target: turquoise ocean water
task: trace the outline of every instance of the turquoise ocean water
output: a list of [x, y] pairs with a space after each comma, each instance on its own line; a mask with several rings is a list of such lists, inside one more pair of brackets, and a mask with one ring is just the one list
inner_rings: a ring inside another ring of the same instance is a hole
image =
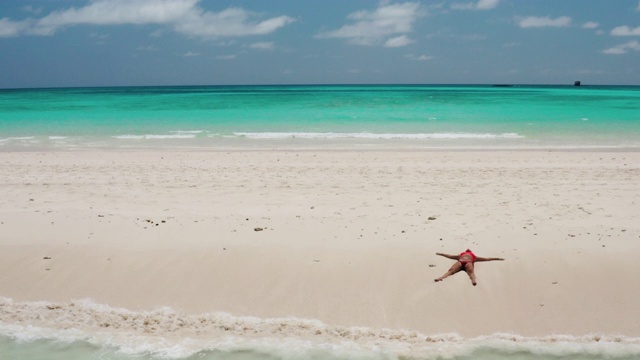
[[[217, 149], [236, 148], [330, 148], [521, 149], [640, 149], [640, 87], [594, 86], [571, 87], [565, 86], [242, 86], [36, 89], [0, 90], [0, 151], [177, 148]], [[453, 334], [416, 334], [409, 331], [334, 327], [303, 319], [249, 319], [220, 314], [203, 314], [195, 318], [161, 310], [150, 313], [137, 313], [89, 303], [68, 304], [20, 303], [0, 297], [0, 311], [5, 318], [20, 320], [0, 322], [0, 359], [60, 359], [71, 360], [100, 359], [179, 359], [252, 360], [301, 359], [324, 360], [452, 359], [569, 360], [640, 359], [640, 339], [608, 334], [595, 334], [579, 337], [555, 335], [531, 338], [502, 333], [469, 340]], [[111, 324], [99, 332], [86, 332], [83, 328], [92, 324]], [[147, 332], [147, 323], [157, 324], [155, 332]], [[177, 322], [185, 332], [175, 332]], [[38, 326], [34, 326], [29, 319], [38, 319]], [[291, 329], [290, 333], [277, 333], [282, 329]], [[189, 331], [200, 332], [192, 338]]]
[[640, 146], [640, 87], [594, 86], [516, 86], [510, 87], [478, 86], [244, 86], [95, 88], [0, 90], [0, 149], [60, 149], [178, 147], [374, 147], [379, 146], [431, 148], [615, 148]]

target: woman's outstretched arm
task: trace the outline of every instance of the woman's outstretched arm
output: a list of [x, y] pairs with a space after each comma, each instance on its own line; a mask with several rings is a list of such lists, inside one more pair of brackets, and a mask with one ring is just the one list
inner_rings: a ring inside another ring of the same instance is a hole
[[441, 256], [454, 260], [459, 260], [459, 255], [452, 255], [441, 253], [437, 253], [435, 254]]
[[485, 258], [483, 257], [476, 257], [476, 262], [487, 261], [504, 261], [504, 258], [490, 257]]

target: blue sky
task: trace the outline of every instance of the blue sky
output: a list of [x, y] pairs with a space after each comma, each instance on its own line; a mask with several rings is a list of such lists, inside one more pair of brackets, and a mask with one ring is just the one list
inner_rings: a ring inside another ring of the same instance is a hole
[[443, 84], [572, 84], [575, 79], [586, 84], [640, 84], [640, 0], [461, 0], [441, 1], [299, 0], [1, 0], [0, 10], [0, 88], [33, 87], [157, 85], [398, 83]]

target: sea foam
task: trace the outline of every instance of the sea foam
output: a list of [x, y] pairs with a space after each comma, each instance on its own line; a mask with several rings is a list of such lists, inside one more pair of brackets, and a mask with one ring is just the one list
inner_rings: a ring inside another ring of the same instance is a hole
[[251, 139], [287, 139], [291, 138], [310, 139], [405, 139], [409, 140], [432, 139], [520, 139], [525, 137], [516, 133], [503, 133], [499, 134], [489, 133], [366, 133], [349, 133], [327, 132], [320, 133], [312, 132], [234, 132], [234, 135]]
[[15, 141], [31, 141], [35, 139], [35, 137], [33, 136], [23, 136], [21, 137], [16, 137], [0, 138], [0, 142]]
[[562, 358], [569, 359], [640, 358], [640, 338], [595, 334], [580, 336], [553, 335], [538, 337], [526, 337], [513, 334], [495, 334], [467, 339], [457, 334], [440, 334], [428, 335], [412, 330], [335, 326], [316, 320], [293, 318], [276, 318], [270, 319], [236, 316], [226, 313], [213, 313], [187, 315], [166, 307], [149, 311], [137, 312], [82, 300], [65, 303], [35, 302], [16, 302], [7, 298], [0, 298], [0, 336], [19, 342], [50, 341], [73, 343], [86, 343], [98, 348], [108, 348], [123, 354], [176, 358], [187, 358], [199, 353], [201, 358], [216, 358], [208, 356], [219, 351], [228, 355], [246, 351], [257, 354], [270, 354], [267, 358], [318, 357], [322, 359], [365, 358], [395, 359], [400, 358], [452, 358], [509, 356], [515, 354], [524, 355], [518, 359]]
[[134, 135], [118, 135], [112, 137], [121, 140], [154, 140], [177, 139], [192, 139], [197, 136], [194, 134], [190, 134], [178, 133], [176, 134], [156, 134]]

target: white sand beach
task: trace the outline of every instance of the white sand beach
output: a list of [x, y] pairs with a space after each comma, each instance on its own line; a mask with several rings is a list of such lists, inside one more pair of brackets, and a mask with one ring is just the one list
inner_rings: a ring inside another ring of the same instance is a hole
[[[67, 305], [80, 298], [137, 312], [167, 306], [185, 315], [224, 312], [241, 317], [314, 319], [333, 326], [403, 329], [428, 334], [457, 333], [467, 337], [503, 332], [531, 336], [554, 334], [580, 335], [594, 333], [640, 337], [640, 284], [637, 260], [640, 256], [640, 151], [559, 151], [287, 150], [259, 151], [234, 149], [227, 151], [180, 150], [0, 152], [0, 297], [11, 298], [15, 304], [44, 301]], [[438, 283], [434, 283], [454, 262], [434, 254], [440, 252], [456, 254], [468, 248], [480, 256], [505, 257], [505, 262], [476, 263], [478, 286], [473, 287], [464, 272]], [[5, 304], [0, 321], [47, 326], [45, 316], [25, 317]]]

